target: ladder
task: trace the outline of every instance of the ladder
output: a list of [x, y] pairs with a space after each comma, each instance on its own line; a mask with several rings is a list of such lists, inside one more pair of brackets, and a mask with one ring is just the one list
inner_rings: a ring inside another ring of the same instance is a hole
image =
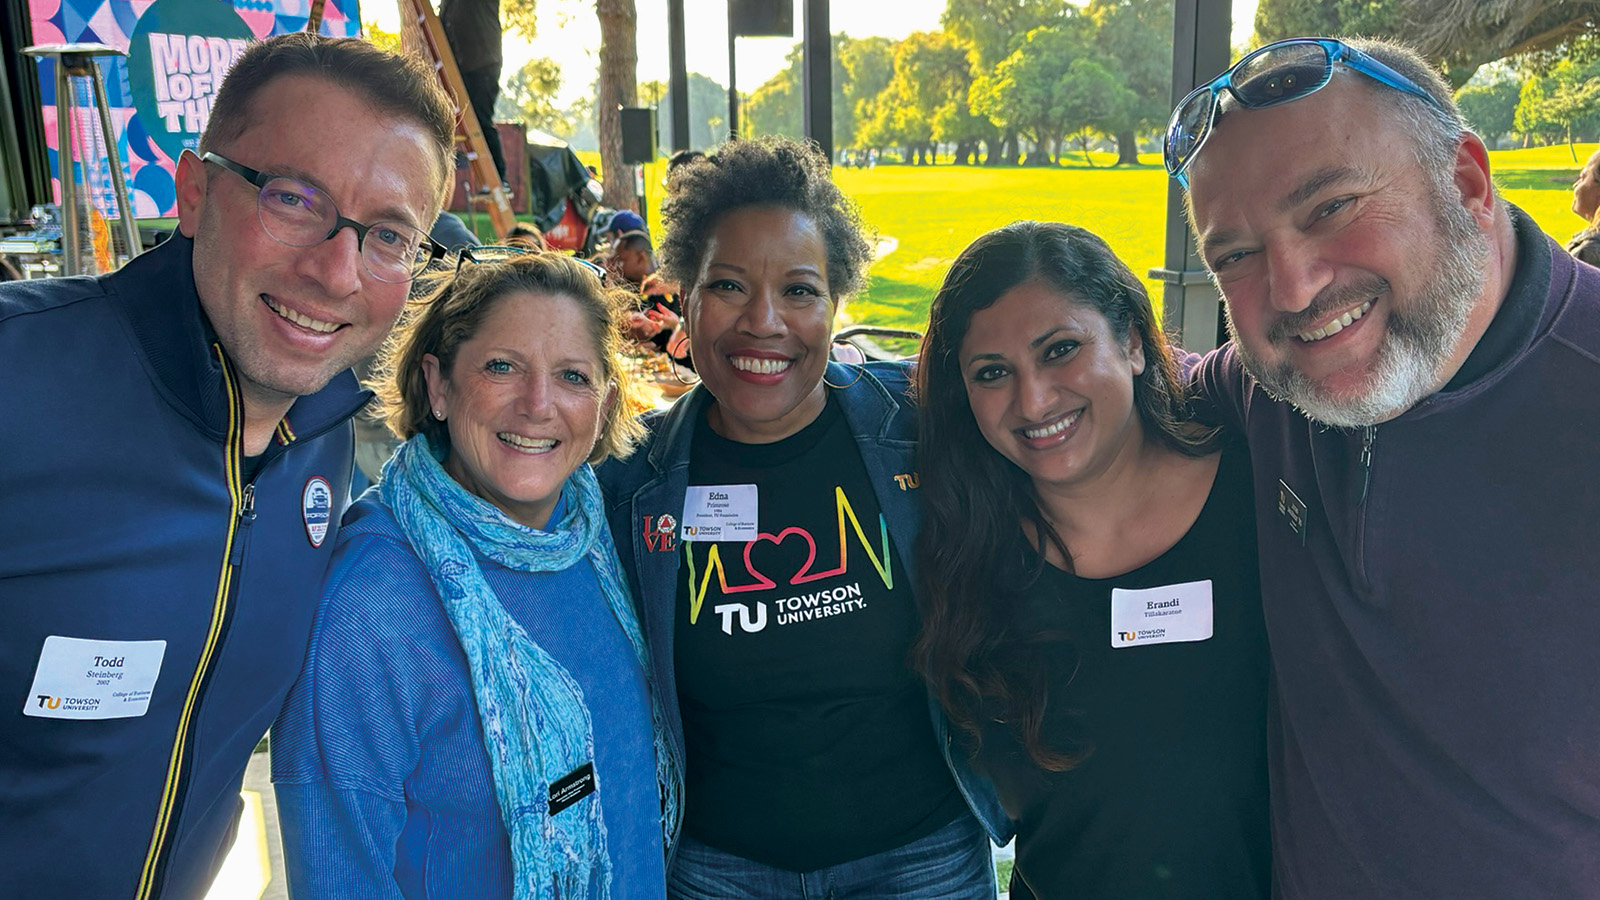
[[503, 238], [516, 223], [508, 191], [499, 176], [478, 121], [469, 101], [459, 69], [430, 0], [399, 0], [402, 44], [408, 52], [417, 54], [432, 66], [457, 108], [456, 143], [465, 152], [470, 177], [466, 191], [469, 205], [480, 190], [486, 197], [489, 216], [496, 235]]

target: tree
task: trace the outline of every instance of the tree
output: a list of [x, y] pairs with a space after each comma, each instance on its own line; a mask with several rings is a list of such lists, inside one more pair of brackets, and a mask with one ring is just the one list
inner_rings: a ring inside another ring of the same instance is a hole
[[527, 62], [506, 81], [496, 103], [495, 114], [497, 118], [521, 121], [526, 125], [561, 136], [569, 135], [572, 127], [564, 111], [556, 108], [554, 98], [560, 91], [563, 79], [559, 64], [549, 58], [535, 58]]
[[504, 29], [517, 32], [530, 40], [537, 37], [536, 0], [501, 0], [500, 18]]
[[895, 44], [885, 37], [850, 38], [841, 34], [835, 45], [836, 72], [840, 74], [835, 87], [835, 145], [839, 147], [855, 147], [860, 145], [859, 130], [861, 124], [872, 117], [872, 104], [887, 88], [893, 77]]
[[1015, 51], [1028, 33], [1037, 28], [1055, 23], [1068, 15], [1069, 11], [1063, 0], [949, 0], [940, 20], [944, 29], [969, 45], [976, 55], [975, 66], [981, 70], [991, 69]]
[[596, 10], [601, 32], [597, 126], [602, 164], [603, 203], [616, 209], [637, 208], [631, 167], [623, 163], [620, 108], [637, 106], [637, 67], [636, 34], [637, 20], [634, 0], [596, 0]]
[[[689, 120], [688, 143], [690, 148], [703, 149], [711, 147], [726, 139], [727, 88], [709, 77], [697, 72], [689, 72], [688, 77], [688, 108]], [[658, 104], [658, 116], [664, 147], [673, 147], [671, 121], [672, 92], [668, 89], [661, 92]]]
[[1256, 39], [1261, 43], [1306, 34], [1359, 34], [1402, 39], [1416, 46], [1423, 55], [1439, 65], [1455, 88], [1463, 87], [1480, 66], [1501, 59], [1530, 53], [1549, 53], [1555, 58], [1574, 55], [1587, 60], [1597, 52], [1594, 30], [1600, 19], [1600, 0], [1260, 0], [1255, 23]]
[[[1036, 28], [1058, 22], [1069, 15], [1069, 8], [1063, 0], [949, 0], [940, 20], [944, 29], [968, 46], [975, 86], [979, 80], [992, 79], [994, 67], [1013, 53], [1027, 34]], [[1015, 164], [1018, 155], [1014, 130], [1000, 125], [1002, 132], [998, 154], [992, 143], [985, 163], [991, 165], [1002, 163]], [[993, 116], [985, 116], [974, 106], [969, 106], [970, 112], [993, 121]]]
[[795, 44], [786, 55], [786, 67], [752, 91], [740, 106], [740, 132], [750, 136], [772, 134], [800, 137], [804, 135], [802, 83], [803, 73], [802, 44]]
[[1573, 143], [1575, 133], [1593, 135], [1600, 126], [1600, 63], [1579, 64], [1568, 59], [1556, 65], [1548, 75], [1534, 75], [1523, 84], [1514, 119], [1517, 130], [1538, 134], [1547, 138], [1564, 136], [1575, 163], [1578, 159]]
[[1118, 164], [1137, 164], [1138, 133], [1164, 127], [1171, 108], [1171, 42], [1173, 30], [1173, 0], [1091, 0], [1086, 12], [1095, 25], [1093, 44], [1098, 53], [1097, 59], [1130, 94], [1117, 105], [1116, 118], [1104, 121], [1105, 133], [1114, 139], [1118, 148]]
[[[970, 130], [967, 96], [972, 76], [965, 45], [943, 32], [917, 32], [894, 45], [893, 73], [887, 88], [880, 92], [871, 106], [872, 115], [863, 126], [864, 133], [872, 136], [874, 145], [897, 144], [906, 147], [906, 161], [914, 163], [933, 162], [934, 141], [967, 141]], [[973, 151], [969, 145], [963, 155], [970, 157]]]
[[1510, 77], [1501, 77], [1481, 84], [1476, 79], [1455, 93], [1455, 99], [1464, 117], [1479, 135], [1491, 142], [1515, 129], [1515, 116], [1523, 81]]
[[1075, 136], [1087, 162], [1094, 165], [1088, 156], [1089, 140], [1094, 133], [1111, 135], [1131, 118], [1141, 99], [1123, 84], [1120, 78], [1099, 60], [1087, 58], [1072, 60], [1057, 90], [1057, 103], [1060, 109], [1064, 132]]
[[[872, 38], [856, 41], [841, 33], [834, 33], [831, 40], [832, 124], [835, 148], [856, 145], [857, 110], [863, 91], [879, 92], [876, 86], [887, 78], [881, 73], [890, 66], [883, 63], [883, 52], [889, 45], [886, 39]], [[796, 137], [804, 137], [803, 102], [803, 44], [795, 44], [787, 54], [785, 68], [751, 93], [741, 111], [742, 129], [752, 134], [780, 134]], [[858, 74], [862, 80], [859, 87], [854, 83]], [[863, 45], [858, 53], [856, 44]]]
[[1062, 88], [1072, 61], [1087, 55], [1082, 24], [1074, 18], [1065, 23], [1037, 28], [1027, 34], [1017, 49], [997, 64], [992, 72], [976, 79], [972, 84], [971, 104], [973, 112], [986, 116], [998, 127], [1030, 138], [1035, 146], [1025, 163], [1037, 165], [1053, 162], [1065, 125]]

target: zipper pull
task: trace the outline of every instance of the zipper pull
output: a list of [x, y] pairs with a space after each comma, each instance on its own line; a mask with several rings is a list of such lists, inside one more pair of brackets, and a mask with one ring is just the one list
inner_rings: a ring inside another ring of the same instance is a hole
[[236, 567], [242, 564], [248, 543], [249, 529], [256, 518], [256, 512], [254, 506], [254, 483], [246, 483], [243, 488], [238, 516], [239, 520], [235, 528], [230, 556], [230, 564]]
[[1369, 425], [1364, 428], [1360, 458], [1363, 469], [1363, 486], [1359, 503], [1364, 503], [1369, 490], [1373, 452], [1376, 436], [1376, 425]]

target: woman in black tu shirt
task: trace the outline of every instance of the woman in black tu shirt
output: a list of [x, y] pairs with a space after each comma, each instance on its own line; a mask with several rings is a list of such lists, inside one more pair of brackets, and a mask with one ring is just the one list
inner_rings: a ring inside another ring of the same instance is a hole
[[958, 257], [933, 304], [918, 373], [921, 404], [919, 462], [925, 512], [918, 550], [925, 622], [914, 655], [980, 770], [991, 776], [1018, 830], [1012, 896], [1058, 900], [1267, 897], [1270, 873], [1265, 746], [1267, 651], [1259, 598], [1248, 456], [1242, 446], [1190, 423], [1177, 368], [1141, 283], [1099, 238], [1077, 227], [1021, 221], [979, 238]]

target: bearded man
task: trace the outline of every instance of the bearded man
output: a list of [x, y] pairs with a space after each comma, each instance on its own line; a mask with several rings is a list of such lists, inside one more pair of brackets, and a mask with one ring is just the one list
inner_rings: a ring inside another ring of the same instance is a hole
[[1179, 104], [1166, 137], [1167, 168], [1188, 188], [1188, 210], [1201, 257], [1224, 297], [1232, 340], [1195, 370], [1201, 401], [1247, 436], [1254, 460], [1263, 596], [1276, 672], [1270, 736], [1276, 895], [1286, 898], [1600, 898], [1600, 555], [1593, 533], [1600, 502], [1600, 271], [1576, 263], [1493, 188], [1486, 146], [1462, 121], [1444, 79], [1411, 51], [1382, 41], [1299, 39], [1265, 46]]

